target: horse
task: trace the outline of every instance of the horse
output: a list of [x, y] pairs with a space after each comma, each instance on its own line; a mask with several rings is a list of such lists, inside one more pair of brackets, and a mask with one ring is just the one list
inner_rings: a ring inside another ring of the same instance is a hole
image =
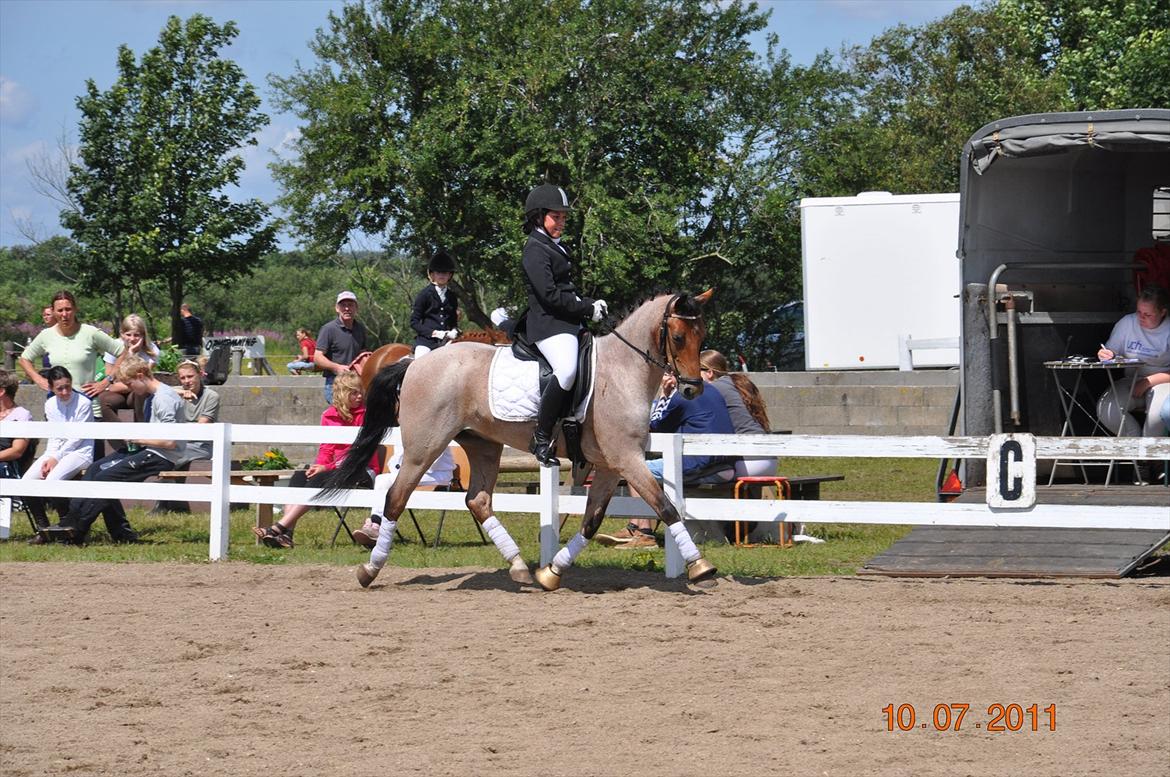
[[[359, 585], [369, 587], [388, 559], [397, 519], [423, 474], [453, 438], [467, 451], [472, 474], [464, 502], [509, 564], [509, 576], [519, 584], [533, 584], [533, 577], [514, 542], [492, 511], [492, 499], [504, 443], [523, 450], [532, 436], [535, 421], [502, 421], [493, 417], [489, 407], [488, 373], [496, 348], [483, 343], [452, 343], [415, 360], [404, 359], [378, 370], [367, 390], [365, 419], [342, 465], [327, 476], [320, 494], [324, 499], [336, 494], [368, 461], [389, 428], [399, 424], [404, 451], [401, 470], [387, 496], [379, 537], [369, 561], [357, 567]], [[686, 561], [688, 580], [694, 584], [713, 579], [717, 568], [700, 554], [678, 513], [647, 466], [643, 455], [651, 404], [667, 369], [676, 375], [684, 398], [694, 398], [705, 386], [699, 375], [699, 352], [706, 330], [701, 311], [714, 293], [710, 290], [698, 295], [660, 295], [641, 304], [605, 335], [595, 339], [596, 369], [592, 399], [581, 428], [581, 448], [595, 471], [580, 529], [549, 563], [536, 571], [535, 582], [548, 591], [559, 588], [562, 576], [597, 531], [619, 481], [624, 478], [666, 524]], [[558, 440], [558, 455], [566, 455], [564, 439]]]
[[[413, 348], [409, 345], [398, 343], [388, 343], [367, 354], [360, 355], [351, 366], [358, 370], [361, 376], [363, 391], [368, 393], [373, 378], [381, 369], [413, 354]], [[463, 331], [452, 343], [463, 342], [476, 342], [491, 345], [507, 345], [511, 342], [503, 331], [496, 329]]]

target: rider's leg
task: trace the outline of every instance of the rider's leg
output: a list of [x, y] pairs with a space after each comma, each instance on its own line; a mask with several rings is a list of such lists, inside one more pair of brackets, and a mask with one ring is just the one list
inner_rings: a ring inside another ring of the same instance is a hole
[[563, 404], [571, 389], [576, 375], [578, 344], [575, 335], [564, 333], [537, 341], [536, 346], [545, 357], [553, 371], [555, 380], [551, 381], [542, 395], [537, 418], [537, 425], [530, 449], [543, 466], [558, 466], [552, 434]]

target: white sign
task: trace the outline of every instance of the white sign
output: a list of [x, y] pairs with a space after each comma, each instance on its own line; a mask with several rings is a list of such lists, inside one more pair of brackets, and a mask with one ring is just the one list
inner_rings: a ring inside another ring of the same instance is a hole
[[209, 353], [216, 345], [229, 344], [233, 351], [242, 351], [244, 358], [265, 358], [265, 341], [262, 335], [243, 335], [243, 336], [203, 338], [204, 351]]
[[1036, 447], [1034, 435], [1025, 433], [1015, 434], [998, 434], [990, 436], [987, 457], [987, 505], [992, 508], [1031, 509], [1036, 503]]

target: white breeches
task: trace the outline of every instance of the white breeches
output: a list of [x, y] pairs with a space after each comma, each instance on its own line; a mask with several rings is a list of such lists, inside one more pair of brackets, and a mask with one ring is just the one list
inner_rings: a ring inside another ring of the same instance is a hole
[[[1119, 395], [1118, 386], [1112, 391], [1108, 390], [1102, 394], [1097, 403], [1097, 416], [1102, 425], [1111, 432], [1123, 436], [1164, 436], [1167, 432], [1160, 415], [1162, 407], [1170, 398], [1170, 384], [1160, 384], [1155, 386], [1140, 397], [1128, 397], [1126, 402]], [[1144, 426], [1139, 426], [1137, 420], [1129, 411], [1146, 409], [1146, 417]], [[1128, 385], [1128, 380], [1122, 382]]]
[[773, 457], [767, 458], [751, 458], [739, 459], [735, 461], [735, 473], [736, 477], [740, 477], [775, 476], [778, 471], [778, 459]]
[[[91, 446], [79, 450], [75, 450], [65, 454], [48, 474], [46, 480], [68, 480], [81, 470], [89, 466], [93, 460], [93, 450]], [[50, 457], [45, 453], [37, 459], [23, 476], [24, 479], [41, 480], [41, 470], [44, 460]]]
[[416, 359], [421, 357], [431, 352], [433, 350], [429, 347], [424, 345], [416, 345], [414, 348], [414, 352], [413, 354]]
[[571, 388], [574, 383], [577, 369], [578, 349], [578, 341], [575, 335], [565, 333], [551, 336], [534, 343], [547, 360], [561, 388], [567, 390]]

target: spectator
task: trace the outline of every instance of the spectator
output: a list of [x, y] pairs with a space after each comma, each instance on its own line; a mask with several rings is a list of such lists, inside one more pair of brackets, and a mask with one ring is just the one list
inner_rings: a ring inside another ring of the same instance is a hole
[[[707, 350], [700, 354], [701, 377], [724, 398], [736, 434], [768, 434], [771, 430], [764, 401], [755, 385], [746, 374], [730, 371], [726, 357], [716, 350]], [[777, 473], [778, 460], [773, 457], [738, 458], [735, 462], [736, 477], [759, 476], [771, 476]]]
[[[42, 320], [45, 328], [49, 328], [55, 324], [55, 318], [52, 305], [49, 305], [42, 309]], [[48, 354], [47, 353], [42, 356], [42, 367], [47, 368], [51, 366]]]
[[117, 355], [121, 354], [124, 346], [121, 340], [113, 337], [92, 326], [78, 322], [76, 300], [70, 292], [62, 290], [53, 295], [53, 311], [56, 323], [38, 334], [20, 356], [19, 363], [32, 382], [47, 393], [51, 391], [47, 380], [32, 363], [48, 354], [50, 366], [64, 366], [73, 377], [75, 390], [79, 388], [88, 397], [95, 398], [115, 381], [109, 376], [95, 382], [95, 366], [101, 355], [108, 352]]
[[[45, 452], [23, 474], [24, 479], [56, 481], [68, 480], [93, 463], [94, 441], [90, 439], [64, 438], [50, 438]], [[49, 382], [53, 396], [46, 400], [44, 408], [46, 421], [61, 423], [83, 423], [93, 421], [92, 403], [72, 388], [72, 377], [64, 366], [49, 368], [45, 377]], [[35, 525], [41, 530], [49, 525], [45, 497], [23, 497], [33, 516]], [[44, 541], [43, 535], [36, 535], [32, 540], [33, 545]], [[67, 513], [68, 501], [64, 500], [65, 510], [58, 509], [61, 514]]]
[[[404, 452], [400, 448], [395, 451], [386, 465], [384, 473], [375, 477], [375, 489], [384, 489], [381, 500], [376, 500], [370, 516], [366, 520], [362, 527], [352, 532], [354, 541], [366, 548], [373, 549], [376, 545], [384, 516], [385, 496], [400, 471]], [[453, 480], [456, 463], [449, 447], [432, 463], [417, 485], [427, 487], [436, 486], [449, 486]], [[379, 483], [379, 479], [384, 479], [385, 483]]]
[[199, 356], [202, 350], [203, 328], [203, 322], [199, 317], [194, 315], [188, 303], [182, 303], [180, 307], [180, 328], [175, 344], [186, 356]]
[[[130, 439], [126, 448], [93, 462], [85, 476], [86, 481], [111, 482], [141, 482], [158, 473], [176, 465], [185, 454], [186, 442], [179, 440], [155, 439]], [[57, 526], [50, 526], [43, 536], [50, 541], [57, 539], [83, 544], [93, 523], [101, 513], [113, 542], [133, 543], [138, 541], [138, 535], [128, 522], [124, 508], [118, 498], [80, 497], [71, 500], [68, 513]], [[149, 423], [168, 424], [184, 422], [183, 401], [173, 389], [157, 380], [153, 375], [149, 364], [139, 356], [131, 356], [121, 361], [117, 368], [119, 380], [127, 385], [137, 395], [152, 397]]]
[[[361, 425], [365, 410], [360, 378], [355, 372], [350, 371], [339, 374], [333, 384], [333, 404], [323, 412], [321, 419], [321, 426], [345, 426], [356, 427]], [[290, 482], [290, 487], [318, 487], [321, 483], [321, 476], [337, 467], [344, 458], [350, 446], [346, 444], [323, 443], [319, 448], [315, 461], [309, 467], [294, 474]], [[310, 509], [309, 505], [289, 504], [284, 506], [282, 517], [272, 526], [265, 528], [254, 527], [253, 531], [266, 546], [276, 548], [293, 548], [293, 533], [298, 519]], [[355, 482], [348, 484], [353, 487], [371, 487], [378, 463], [376, 455], [368, 464], [368, 471], [362, 473]]]
[[[202, 382], [202, 372], [199, 364], [191, 360], [185, 360], [176, 367], [181, 388], [176, 392], [184, 401], [183, 408], [184, 422], [197, 424], [217, 423], [220, 403], [220, 397], [214, 390], [204, 386]], [[182, 459], [182, 463], [203, 459], [210, 459], [212, 454], [210, 441], [188, 441], [186, 456]]]
[[431, 284], [420, 291], [413, 301], [410, 325], [417, 335], [414, 344], [414, 356], [420, 357], [459, 336], [456, 326], [458, 317], [458, 298], [455, 292], [447, 288], [456, 268], [453, 258], [440, 248], [430, 259], [427, 274]]
[[350, 365], [366, 348], [367, 335], [365, 327], [357, 320], [358, 305], [356, 295], [350, 291], [342, 291], [337, 296], [335, 306], [337, 317], [322, 327], [318, 334], [314, 356], [314, 363], [323, 372], [325, 381], [324, 393], [327, 404], [333, 405], [333, 383], [338, 376], [350, 370]]
[[[107, 375], [116, 372], [114, 365], [119, 361], [134, 356], [141, 358], [153, 369], [159, 355], [159, 349], [150, 339], [146, 323], [141, 317], [131, 313], [124, 318], [121, 325], [120, 336], [124, 346], [122, 353], [117, 356], [107, 352], [105, 358]], [[114, 381], [99, 395], [100, 413], [102, 422], [121, 422], [118, 411], [124, 409], [132, 409], [134, 422], [143, 422], [146, 418], [145, 404], [148, 395], [132, 392], [129, 386], [122, 382]]]
[[[726, 404], [718, 391], [705, 391], [689, 401], [677, 390], [677, 380], [672, 373], [666, 372], [662, 379], [662, 397], [655, 404], [650, 415], [650, 432], [732, 434], [735, 430]], [[734, 458], [721, 456], [688, 456], [683, 456], [683, 481], [687, 485], [728, 482], [734, 477]], [[598, 534], [595, 539], [603, 545], [615, 545], [626, 548], [657, 547], [657, 540], [653, 532], [653, 523], [647, 519], [634, 519], [623, 529], [613, 534]], [[651, 472], [659, 482], [663, 482], [663, 459], [646, 462]]]
[[298, 359], [287, 364], [290, 375], [300, 375], [302, 370], [307, 371], [315, 371], [314, 355], [316, 350], [316, 342], [311, 336], [307, 329], [301, 328], [296, 330], [296, 336], [300, 349]]
[[[1148, 283], [1137, 298], [1136, 311], [1121, 318], [1098, 353], [1100, 360], [1110, 360], [1120, 356], [1139, 359], [1142, 363], [1126, 369], [1126, 376], [1132, 380], [1132, 390], [1129, 397], [1123, 398], [1107, 391], [1098, 400], [1097, 414], [1103, 425], [1115, 434], [1126, 436], [1157, 436], [1162, 435], [1161, 410], [1170, 395], [1170, 319], [1168, 315], [1168, 292], [1158, 286]], [[1144, 410], [1146, 414], [1144, 428], [1130, 413], [1135, 410]], [[1127, 381], [1118, 381], [1117, 388], [1123, 387]]]
[[[27, 464], [30, 457], [29, 438], [0, 438], [0, 478], [21, 478], [22, 466]], [[15, 373], [0, 368], [0, 421], [17, 422], [24, 422], [33, 420], [31, 414], [27, 409], [16, 404], [15, 398], [20, 381]]]

